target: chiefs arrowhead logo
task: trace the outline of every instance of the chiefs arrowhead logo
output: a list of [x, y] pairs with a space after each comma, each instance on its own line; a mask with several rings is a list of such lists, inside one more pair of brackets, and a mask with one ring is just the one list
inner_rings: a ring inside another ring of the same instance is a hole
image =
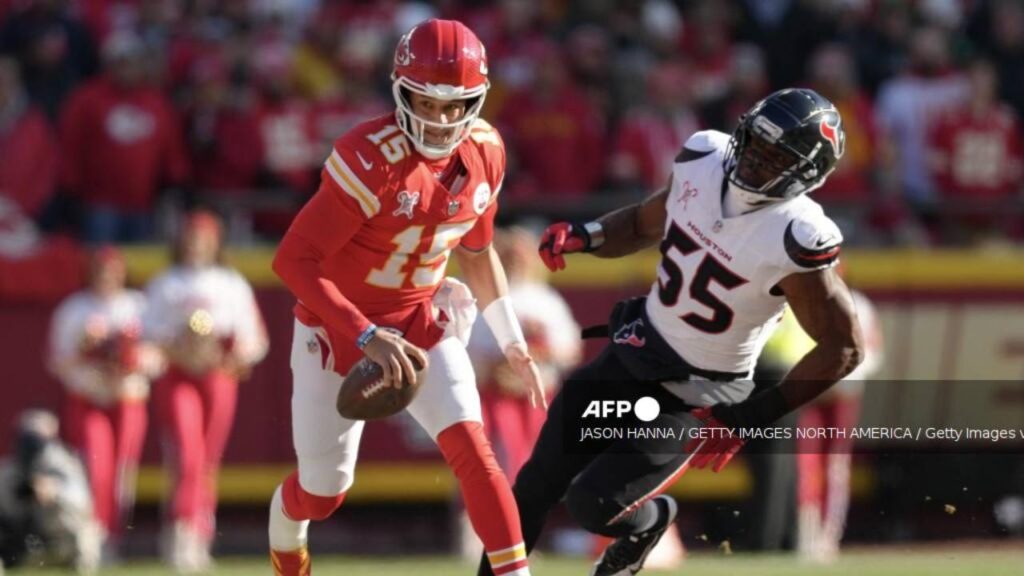
[[819, 129], [822, 136], [829, 141], [832, 146], [834, 154], [838, 157], [842, 155], [842, 144], [840, 141], [839, 122], [838, 119], [834, 126], [829, 124], [827, 118], [823, 118], [819, 125]]
[[410, 44], [411, 38], [416, 29], [415, 27], [402, 37], [398, 45], [395, 55], [395, 66], [409, 66], [414, 57], [411, 51]]

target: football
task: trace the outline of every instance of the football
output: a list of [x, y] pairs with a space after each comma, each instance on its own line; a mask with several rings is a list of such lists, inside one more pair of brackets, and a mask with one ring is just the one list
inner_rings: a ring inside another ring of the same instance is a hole
[[418, 382], [417, 386], [411, 386], [406, 377], [403, 382], [403, 386], [399, 389], [385, 385], [382, 379], [383, 373], [382, 367], [365, 356], [355, 364], [344, 379], [337, 398], [336, 408], [342, 417], [353, 420], [368, 420], [385, 418], [395, 414], [406, 408], [414, 400], [425, 372], [414, 358], [409, 358], [417, 370]]

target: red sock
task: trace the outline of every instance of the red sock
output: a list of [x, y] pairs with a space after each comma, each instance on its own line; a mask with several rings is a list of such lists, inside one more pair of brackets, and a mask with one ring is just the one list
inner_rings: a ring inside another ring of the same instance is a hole
[[285, 515], [290, 519], [297, 522], [308, 520], [322, 521], [329, 517], [343, 503], [346, 492], [331, 497], [319, 496], [308, 493], [301, 486], [298, 479], [298, 470], [291, 473], [282, 484], [282, 498]]
[[460, 422], [442, 431], [438, 436], [437, 443], [446, 460], [458, 479], [468, 515], [475, 531], [482, 541], [495, 576], [529, 574], [517, 507], [507, 479], [498, 465], [490, 445], [482, 430], [482, 424], [475, 422]]

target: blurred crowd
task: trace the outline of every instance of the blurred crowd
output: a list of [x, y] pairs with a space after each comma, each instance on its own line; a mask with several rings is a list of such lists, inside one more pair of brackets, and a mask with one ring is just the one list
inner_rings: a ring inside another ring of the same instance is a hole
[[837, 172], [815, 196], [827, 205], [853, 244], [933, 246], [1015, 241], [1024, 236], [1020, 114], [1024, 109], [1024, 0], [999, 0], [436, 0], [432, 2], [373, 0], [0, 0], [0, 198], [0, 221], [17, 211], [48, 231], [64, 231], [90, 242], [158, 240], [160, 203], [217, 205], [233, 223], [238, 212], [260, 237], [275, 239], [318, 185], [320, 167], [333, 141], [355, 123], [393, 110], [389, 74], [397, 36], [428, 17], [457, 18], [470, 26], [487, 46], [492, 84], [483, 115], [500, 128], [509, 148], [510, 168], [503, 196], [510, 214], [582, 217], [664, 185], [673, 158], [691, 132], [711, 128], [731, 132], [739, 114], [772, 90], [793, 85], [811, 86], [835, 102], [843, 115], [849, 146]]

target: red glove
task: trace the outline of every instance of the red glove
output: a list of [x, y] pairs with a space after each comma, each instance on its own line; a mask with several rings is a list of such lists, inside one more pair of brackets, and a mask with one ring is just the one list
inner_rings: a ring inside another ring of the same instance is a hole
[[549, 270], [556, 271], [566, 268], [563, 253], [584, 252], [589, 248], [590, 238], [583, 226], [573, 224], [566, 222], [559, 222], [548, 227], [542, 235], [538, 250], [541, 258]]
[[713, 416], [711, 406], [692, 410], [691, 414], [703, 423], [705, 428], [719, 428], [723, 429], [709, 437], [690, 440], [685, 447], [686, 452], [692, 453], [689, 467], [702, 469], [711, 464], [713, 471], [717, 473], [722, 470], [742, 447], [746, 441], [735, 434], [731, 434], [727, 432], [728, 427]]

